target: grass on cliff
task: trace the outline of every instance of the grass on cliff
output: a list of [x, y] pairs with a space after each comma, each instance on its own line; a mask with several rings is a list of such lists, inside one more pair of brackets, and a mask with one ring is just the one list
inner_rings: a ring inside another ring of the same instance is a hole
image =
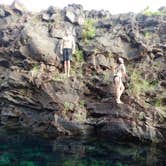
[[157, 10], [159, 11], [154, 11], [154, 12], [150, 10], [150, 8], [148, 5], [141, 13], [147, 16], [166, 16], [166, 12], [162, 11], [161, 11]]
[[72, 118], [76, 121], [80, 122], [84, 122], [86, 119], [85, 103], [85, 102], [84, 100], [80, 100], [77, 105], [74, 104], [70, 102], [64, 102], [64, 111], [65, 111], [64, 113], [66, 114], [70, 111], [72, 111], [73, 115], [72, 113]]
[[74, 104], [70, 102], [66, 102], [65, 101], [64, 106], [65, 111], [73, 110], [74, 108]]
[[106, 82], [110, 81], [110, 72], [105, 71], [104, 73], [103, 71], [104, 79], [103, 77], [104, 82]]
[[148, 32], [144, 32], [144, 36], [146, 39], [150, 39], [152, 37], [152, 33]]
[[164, 111], [165, 113], [166, 111], [166, 105], [162, 104], [164, 103], [162, 98], [158, 98], [158, 100], [157, 98], [154, 105], [157, 109], [158, 108]]
[[32, 76], [32, 77], [37, 75], [39, 73], [40, 67], [38, 64], [34, 64], [34, 65], [30, 71], [30, 72]]
[[73, 55], [74, 60], [73, 63], [71, 67], [71, 74], [77, 76], [75, 75], [79, 76], [83, 76], [83, 72], [82, 65], [83, 65], [85, 61], [84, 60], [84, 56], [82, 51], [78, 49], [78, 51], [77, 49]]
[[84, 62], [84, 58], [82, 50], [76, 50], [74, 54], [73, 53], [73, 57], [74, 57], [76, 62], [81, 62], [79, 63]]
[[57, 81], [64, 81], [64, 80], [66, 77], [64, 73], [59, 73], [55, 74], [52, 78], [52, 80]]
[[133, 70], [133, 71], [130, 76], [129, 91], [131, 94], [132, 95], [138, 98], [139, 98], [141, 94], [147, 91], [154, 91], [156, 87], [157, 83], [156, 82], [152, 83], [150, 83], [144, 79], [143, 78], [141, 75], [141, 72], [138, 70]]
[[83, 26], [83, 30], [82, 35], [84, 43], [85, 42], [87, 42], [95, 37], [96, 33], [96, 29], [95, 26], [96, 20], [94, 19], [86, 19]]

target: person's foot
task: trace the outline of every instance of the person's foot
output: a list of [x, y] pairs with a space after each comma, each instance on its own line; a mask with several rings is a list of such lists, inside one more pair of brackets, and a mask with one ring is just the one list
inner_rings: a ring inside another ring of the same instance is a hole
[[118, 104], [122, 104], [124, 103], [120, 100], [116, 100], [116, 103]]

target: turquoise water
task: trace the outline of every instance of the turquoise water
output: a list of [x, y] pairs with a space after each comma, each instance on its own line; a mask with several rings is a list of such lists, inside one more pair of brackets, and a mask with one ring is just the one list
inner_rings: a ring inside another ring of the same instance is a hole
[[162, 166], [166, 165], [166, 149], [153, 145], [145, 145], [129, 143], [125, 143], [108, 140], [101, 139], [97, 138], [65, 138], [49, 139], [43, 138], [37, 135], [29, 135], [24, 132], [20, 133], [6, 132], [0, 132], [0, 166], [145, 166], [143, 165], [152, 166]]

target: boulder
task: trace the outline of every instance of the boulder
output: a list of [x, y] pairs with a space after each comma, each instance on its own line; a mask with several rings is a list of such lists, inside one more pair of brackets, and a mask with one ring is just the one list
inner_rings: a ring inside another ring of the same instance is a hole
[[28, 38], [28, 42], [27, 44], [29, 51], [29, 55], [31, 55], [31, 57], [35, 59], [42, 60], [48, 63], [55, 63], [58, 57], [55, 51], [56, 45], [58, 42], [58, 41], [54, 39], [49, 37], [48, 35], [48, 31], [45, 27], [41, 25], [37, 25], [32, 27], [31, 25], [27, 24], [24, 28], [22, 32], [22, 37], [24, 38]]
[[51, 15], [55, 14], [59, 12], [59, 9], [57, 7], [51, 6], [47, 9], [47, 13]]
[[11, 3], [11, 8], [17, 11], [21, 14], [22, 14], [27, 11], [25, 7], [22, 3], [19, 2], [19, 0], [14, 0], [12, 4]]
[[105, 10], [92, 10], [88, 11], [85, 11], [86, 17], [88, 18], [99, 19], [108, 18], [111, 14], [110, 15], [109, 11]]
[[83, 25], [84, 21], [84, 16], [83, 9], [81, 5], [77, 5], [73, 4], [74, 5], [67, 5], [69, 6], [65, 8], [65, 16], [67, 20], [74, 24]]
[[112, 24], [111, 20], [103, 20], [105, 21], [102, 20], [100, 21], [98, 21], [96, 27], [99, 28], [103, 28], [108, 30], [112, 28]]
[[5, 12], [2, 7], [1, 9], [0, 7], [0, 18], [6, 17], [5, 16]]
[[55, 25], [50, 28], [50, 33], [49, 33], [51, 37], [55, 38], [59, 38], [62, 39], [65, 35], [65, 28], [62, 24], [61, 26], [59, 25], [57, 26]]
[[47, 23], [50, 19], [50, 15], [46, 13], [42, 13], [41, 17], [43, 21], [47, 21]]
[[160, 7], [158, 10], [161, 12], [166, 13], [166, 7], [164, 6]]
[[[109, 103], [106, 102], [102, 103], [91, 103], [87, 105], [87, 109], [89, 110], [88, 116], [91, 120], [87, 122], [93, 121], [91, 125], [98, 129], [99, 133], [108, 137], [115, 138], [121, 137], [121, 139], [126, 139], [131, 138], [138, 137], [145, 140], [152, 140], [157, 142], [162, 140], [162, 135], [160, 129], [159, 130], [150, 124], [154, 124], [156, 121], [155, 117], [157, 117], [156, 112], [157, 114], [157, 110], [145, 110], [141, 112], [134, 110], [130, 107], [124, 104], [120, 105], [116, 105], [115, 103]], [[140, 114], [144, 114], [144, 118], [138, 118], [142, 116], [143, 115]], [[160, 124], [159, 118], [158, 120], [157, 124]], [[148, 111], [150, 112], [145, 112]], [[96, 123], [95, 121], [96, 118]]]

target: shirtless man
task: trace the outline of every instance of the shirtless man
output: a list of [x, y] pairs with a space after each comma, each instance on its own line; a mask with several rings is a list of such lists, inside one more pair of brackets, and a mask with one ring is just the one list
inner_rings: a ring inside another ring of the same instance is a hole
[[60, 51], [63, 56], [64, 67], [65, 75], [68, 75], [66, 76], [70, 77], [70, 63], [72, 56], [72, 55], [75, 51], [75, 43], [74, 38], [70, 32], [66, 30], [66, 33], [65, 31], [66, 36], [63, 37]]
[[116, 68], [115, 69], [114, 76], [114, 80], [116, 95], [116, 101], [119, 105], [120, 102], [120, 104], [124, 103], [120, 100], [120, 98], [125, 88], [122, 81], [122, 78], [125, 78], [123, 77], [127, 78], [126, 69], [124, 65], [124, 60], [122, 58], [118, 58], [117, 62], [118, 64]]

